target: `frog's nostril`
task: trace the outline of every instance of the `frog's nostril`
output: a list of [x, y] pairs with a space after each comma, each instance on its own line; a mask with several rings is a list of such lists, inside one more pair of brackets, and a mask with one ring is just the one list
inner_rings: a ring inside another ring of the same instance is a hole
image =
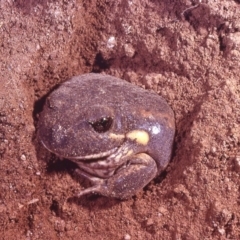
[[89, 123], [93, 128], [96, 132], [101, 133], [108, 131], [111, 127], [113, 122], [113, 118], [111, 117], [103, 117], [98, 120], [93, 122], [89, 122]]

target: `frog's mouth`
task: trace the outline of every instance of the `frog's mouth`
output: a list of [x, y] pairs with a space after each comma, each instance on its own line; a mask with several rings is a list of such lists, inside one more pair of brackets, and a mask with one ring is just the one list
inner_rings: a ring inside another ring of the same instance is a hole
[[65, 157], [71, 160], [91, 160], [105, 158], [115, 153], [118, 149], [118, 147], [116, 147], [112, 149], [104, 152], [96, 153], [98, 154], [92, 154], [83, 156], [69, 157]]
[[120, 147], [116, 147], [107, 151], [98, 153], [97, 154], [93, 154], [82, 156], [60, 156], [55, 152], [48, 148], [44, 142], [42, 141], [41, 140], [42, 145], [49, 151], [62, 158], [64, 158], [72, 160], [90, 160], [106, 158], [114, 154], [119, 148]]
[[[146, 151], [148, 142], [150, 138], [148, 133], [144, 130], [134, 130], [127, 133], [125, 138], [123, 142], [119, 146], [107, 151], [96, 154], [92, 154], [84, 156], [68, 157], [67, 158], [76, 162], [84, 169], [107, 169], [105, 168], [112, 169], [117, 168], [125, 163], [134, 155], [140, 152]], [[114, 138], [122, 138], [123, 140], [123, 135], [112, 134], [111, 137]]]
[[[132, 155], [139, 153], [140, 149], [142, 153], [144, 148], [145, 148], [149, 141], [149, 136], [147, 132], [143, 130], [134, 130], [127, 133], [124, 141], [118, 146], [106, 151], [95, 154], [91, 154], [83, 156], [60, 156], [60, 157], [75, 161], [79, 165], [83, 168], [86, 169], [100, 169], [112, 168], [113, 169], [118, 167], [122, 165], [130, 159]], [[124, 135], [120, 135], [112, 134], [111, 137], [114, 138], [119, 138], [123, 139]], [[43, 146], [51, 152], [59, 156], [58, 154], [51, 150], [42, 142]]]

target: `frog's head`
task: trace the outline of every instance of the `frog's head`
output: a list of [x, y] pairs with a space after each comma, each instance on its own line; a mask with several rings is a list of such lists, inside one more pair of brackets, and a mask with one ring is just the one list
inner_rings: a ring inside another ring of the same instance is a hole
[[124, 128], [123, 119], [120, 114], [118, 114], [115, 108], [110, 106], [101, 105], [101, 103], [91, 104], [91, 101], [87, 104], [80, 103], [79, 101], [74, 102], [70, 102], [65, 98], [64, 100], [53, 92], [49, 97], [40, 116], [38, 134], [41, 142], [48, 150], [61, 157], [71, 159], [81, 160], [107, 157], [117, 150], [119, 146], [123, 143], [125, 137], [123, 129]]

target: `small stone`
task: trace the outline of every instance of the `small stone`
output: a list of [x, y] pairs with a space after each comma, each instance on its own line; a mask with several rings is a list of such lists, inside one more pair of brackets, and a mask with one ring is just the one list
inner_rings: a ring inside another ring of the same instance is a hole
[[37, 170], [36, 175], [40, 176], [42, 174], [40, 173], [42, 172], [38, 171]]
[[33, 235], [32, 231], [28, 230], [26, 234], [27, 237], [31, 237]]
[[211, 152], [214, 153], [217, 151], [216, 147], [211, 147]]
[[124, 239], [125, 240], [130, 240], [131, 238], [132, 237], [128, 234], [125, 234]]
[[22, 103], [20, 103], [19, 106], [20, 109], [24, 109], [24, 107]]
[[26, 161], [26, 157], [23, 153], [20, 158], [22, 161]]
[[128, 57], [132, 58], [134, 55], [135, 54], [135, 50], [131, 44], [125, 44], [124, 47], [125, 55]]
[[225, 229], [223, 228], [219, 228], [218, 231], [221, 235], [224, 235], [225, 233]]
[[31, 200], [27, 203], [28, 205], [33, 204], [39, 201], [39, 199], [35, 198]]
[[116, 40], [114, 36], [113, 36], [109, 37], [109, 38], [107, 42], [107, 47], [109, 48], [113, 48], [116, 44]]
[[154, 223], [153, 219], [149, 218], [146, 222], [146, 226], [150, 226], [154, 224]]
[[24, 207], [24, 205], [19, 203], [18, 204], [18, 208], [20, 209]]

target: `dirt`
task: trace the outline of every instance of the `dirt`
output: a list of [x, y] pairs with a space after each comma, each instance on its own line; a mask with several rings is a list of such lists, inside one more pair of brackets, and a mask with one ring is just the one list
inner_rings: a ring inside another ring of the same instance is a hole
[[[0, 2], [0, 143], [0, 225], [1, 239], [173, 239], [178, 240], [211, 239], [240, 239], [240, 79], [239, 74], [240, 60], [240, 2], [236, 0], [203, 1], [177, 0], [168, 1], [146, 0], [124, 0], [120, 1], [98, 0], [94, 1], [74, 0], [8, 0]], [[72, 197], [87, 185], [85, 181], [77, 177], [74, 172], [75, 166], [70, 161], [58, 159], [43, 149], [36, 136], [38, 115], [42, 108], [46, 96], [61, 83], [73, 76], [89, 72], [101, 72], [125, 79], [132, 83], [156, 92], [165, 98], [174, 111], [176, 119], [176, 133], [172, 160], [166, 171], [131, 199], [124, 201], [93, 195], [85, 196], [79, 199]]]

